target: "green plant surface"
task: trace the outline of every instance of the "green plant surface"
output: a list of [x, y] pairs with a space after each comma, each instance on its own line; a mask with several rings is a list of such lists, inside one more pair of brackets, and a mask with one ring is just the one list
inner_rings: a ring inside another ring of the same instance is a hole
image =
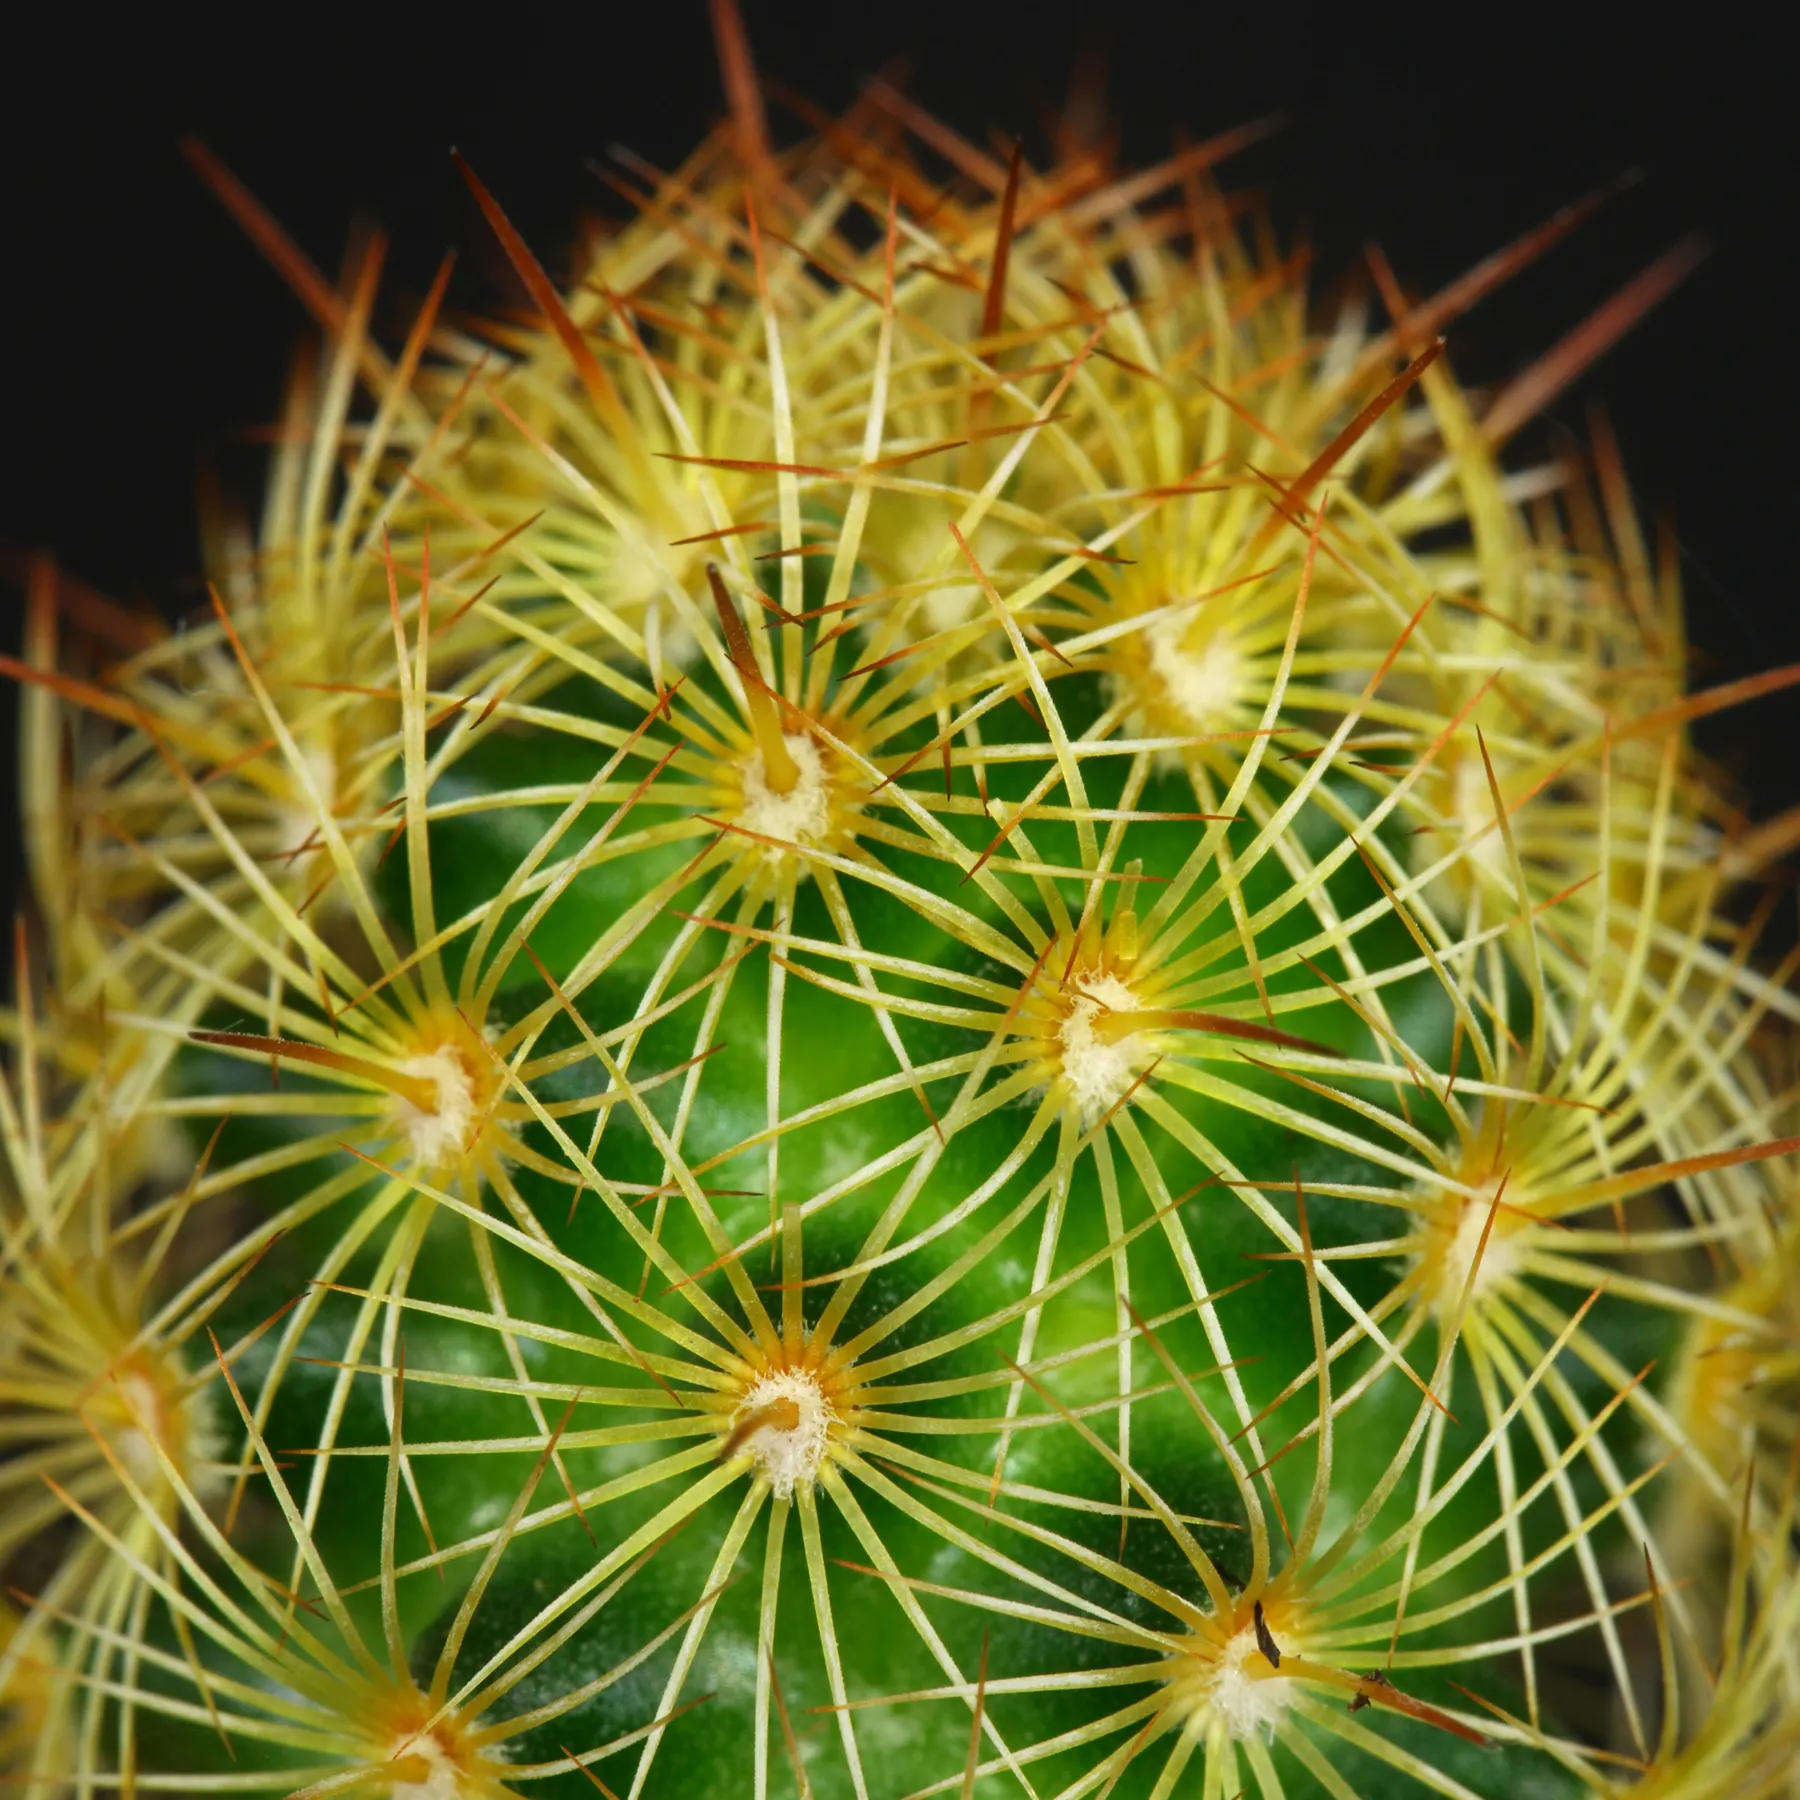
[[[1321, 314], [1292, 263], [1212, 171], [1243, 133], [1130, 175], [1072, 139], [1048, 167], [998, 163], [893, 97], [777, 152], [745, 78], [729, 121], [558, 282], [462, 169], [535, 314], [447, 326], [440, 279], [395, 353], [374, 341], [375, 251], [336, 290], [281, 252], [326, 333], [317, 375], [295, 380], [259, 531], [217, 531], [212, 619], [88, 673], [44, 574], [21, 664], [38, 958], [21, 931], [0, 1209], [0, 1557], [21, 1603], [0, 1616], [0, 1767], [31, 1794], [802, 1797], [1741, 1796], [1798, 1794], [1792, 970], [1767, 966], [1754, 891], [1781, 836], [1751, 830], [1686, 725], [1795, 673], [1689, 694], [1678, 590], [1648, 559], [1609, 439], [1582, 469], [1509, 451], [1558, 378], [1553, 359], [1488, 401], [1457, 385], [1441, 332], [1578, 221], [1560, 217], [1433, 301]], [[196, 149], [228, 205], [277, 245], [244, 189]]]

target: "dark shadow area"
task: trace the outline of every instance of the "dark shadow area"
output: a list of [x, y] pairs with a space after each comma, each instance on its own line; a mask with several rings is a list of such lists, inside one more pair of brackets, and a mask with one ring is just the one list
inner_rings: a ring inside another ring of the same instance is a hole
[[[1378, 240], [1409, 289], [1426, 292], [1588, 189], [1634, 169], [1641, 178], [1560, 250], [1456, 327], [1450, 351], [1464, 380], [1504, 380], [1687, 232], [1705, 232], [1715, 250], [1701, 270], [1557, 403], [1546, 429], [1583, 433], [1591, 405], [1609, 410], [1641, 508], [1677, 521], [1692, 628], [1711, 681], [1800, 658], [1800, 623], [1780, 554], [1794, 384], [1780, 284], [1786, 268], [1772, 51], [1713, 6], [1664, 35], [1617, 9], [1531, 3], [1494, 10], [1202, 5], [1172, 9], [925, 0], [894, 8], [750, 3], [747, 20], [764, 77], [841, 109], [866, 75], [896, 64], [915, 97], [985, 144], [990, 126], [1039, 146], [1081, 54], [1104, 55], [1108, 106], [1128, 163], [1278, 109], [1291, 123], [1224, 171], [1227, 182], [1267, 189], [1285, 231], [1310, 236], [1322, 285]], [[178, 614], [195, 604], [194, 471], [204, 454], [250, 494], [257, 461], [245, 435], [272, 415], [303, 311], [179, 157], [178, 136], [198, 131], [327, 271], [336, 268], [352, 220], [377, 220], [393, 234], [388, 291], [398, 305], [423, 292], [446, 246], [462, 252], [455, 294], [471, 306], [507, 297], [503, 270], [447, 154], [459, 146], [553, 267], [581, 211], [616, 206], [584, 165], [617, 143], [668, 166], [723, 110], [705, 7], [697, 0], [657, 7], [518, 5], [467, 17], [422, 7], [317, 7], [257, 16], [208, 4], [116, 26], [81, 8], [44, 8], [11, 44], [9, 98], [0, 120], [9, 184], [0, 486], [0, 597], [9, 649], [17, 644], [14, 550], [44, 547], [95, 587]], [[1781, 696], [1715, 723], [1707, 740], [1744, 778], [1761, 817], [1800, 801], [1800, 773]], [[6, 894], [14, 892], [17, 830], [12, 691], [0, 693], [7, 770], [0, 794]], [[777, 105], [777, 135], [801, 128]]]

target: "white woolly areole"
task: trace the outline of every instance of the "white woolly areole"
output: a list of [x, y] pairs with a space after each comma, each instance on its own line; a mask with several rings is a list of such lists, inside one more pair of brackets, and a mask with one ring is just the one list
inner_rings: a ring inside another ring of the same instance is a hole
[[[768, 784], [761, 750], [754, 751], [742, 768], [742, 801], [737, 821], [748, 831], [789, 844], [810, 845], [822, 841], [829, 832], [829, 785], [824, 763], [816, 744], [807, 733], [784, 734], [784, 743], [798, 770], [798, 779], [788, 793], [778, 793]], [[767, 855], [773, 859], [785, 853], [773, 846], [763, 846]]]
[[[165, 1418], [161, 1396], [153, 1379], [141, 1372], [127, 1369], [115, 1378], [120, 1405], [131, 1423], [116, 1433], [112, 1443], [126, 1469], [138, 1486], [154, 1488], [162, 1483], [162, 1472], [156, 1456], [156, 1443], [165, 1439], [170, 1421]], [[166, 1445], [170, 1454], [178, 1458], [180, 1446]]]
[[1243, 658], [1236, 646], [1222, 632], [1213, 634], [1197, 652], [1188, 650], [1183, 641], [1192, 622], [1192, 612], [1185, 608], [1159, 614], [1145, 630], [1151, 671], [1162, 681], [1171, 703], [1198, 729], [1214, 728], [1225, 723], [1241, 686]]
[[1269, 1739], [1289, 1706], [1286, 1680], [1254, 1677], [1245, 1666], [1251, 1656], [1261, 1656], [1253, 1626], [1245, 1626], [1228, 1641], [1218, 1659], [1210, 1685], [1203, 1690], [1205, 1703], [1224, 1723], [1234, 1738], [1242, 1740], [1258, 1732]]
[[1076, 1103], [1085, 1129], [1118, 1101], [1136, 1076], [1138, 1057], [1133, 1053], [1134, 1033], [1109, 1041], [1094, 1030], [1094, 1021], [1102, 1011], [1131, 1012], [1139, 1007], [1132, 989], [1111, 973], [1075, 977], [1078, 993], [1059, 1030], [1063, 1076]]
[[646, 664], [653, 672], [665, 666], [685, 668], [694, 661], [698, 651], [698, 640], [688, 622], [672, 608], [665, 609], [661, 596], [653, 596], [646, 603], [643, 616]]
[[398, 1738], [387, 1752], [387, 1761], [409, 1758], [423, 1760], [429, 1771], [422, 1780], [397, 1780], [392, 1789], [393, 1800], [463, 1800], [465, 1791], [459, 1770], [435, 1734]]
[[977, 583], [950, 583], [934, 588], [925, 596], [922, 608], [925, 622], [931, 632], [944, 632], [969, 622], [984, 605], [984, 595]]
[[[125, 1420], [109, 1433], [111, 1445], [135, 1483], [151, 1495], [165, 1489], [165, 1478], [157, 1454], [158, 1445], [177, 1466], [192, 1492], [204, 1499], [222, 1486], [222, 1471], [216, 1466], [221, 1449], [203, 1388], [171, 1404], [165, 1390], [143, 1369], [127, 1367], [114, 1376], [116, 1399]], [[178, 1365], [168, 1370], [171, 1392], [181, 1379]]]
[[1455, 1231], [1441, 1253], [1436, 1300], [1437, 1311], [1447, 1318], [1459, 1306], [1479, 1249], [1480, 1259], [1470, 1296], [1472, 1306], [1513, 1270], [1519, 1254], [1510, 1234], [1503, 1231], [1500, 1213], [1494, 1212], [1494, 1224], [1484, 1249], [1481, 1242], [1492, 1209], [1493, 1189], [1492, 1184], [1478, 1200], [1462, 1200]]
[[404, 1096], [396, 1096], [390, 1109], [390, 1128], [405, 1140], [416, 1163], [432, 1169], [460, 1155], [468, 1147], [475, 1113], [473, 1082], [465, 1062], [452, 1046], [446, 1045], [434, 1051], [409, 1058], [401, 1066], [401, 1073], [433, 1083], [437, 1104], [429, 1111], [420, 1109]]
[[734, 1417], [741, 1419], [783, 1401], [791, 1402], [799, 1415], [792, 1430], [765, 1424], [750, 1434], [743, 1447], [753, 1454], [757, 1468], [777, 1499], [790, 1499], [797, 1484], [812, 1485], [829, 1447], [830, 1428], [837, 1416], [815, 1376], [805, 1371], [780, 1370], [763, 1375], [750, 1387]]
[[625, 530], [610, 536], [591, 565], [608, 604], [618, 611], [627, 613], [653, 603], [663, 592], [669, 574], [662, 555], [639, 530]]

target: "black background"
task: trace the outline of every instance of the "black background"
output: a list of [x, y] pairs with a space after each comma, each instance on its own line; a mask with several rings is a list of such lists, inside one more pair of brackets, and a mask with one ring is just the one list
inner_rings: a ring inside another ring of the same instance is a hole
[[[1284, 107], [1292, 123], [1227, 169], [1227, 179], [1267, 187], [1284, 228], [1309, 230], [1324, 277], [1378, 239], [1408, 287], [1425, 292], [1588, 188], [1634, 168], [1645, 177], [1568, 243], [1453, 331], [1451, 353], [1464, 379], [1499, 380], [1521, 367], [1682, 234], [1703, 230], [1715, 251], [1696, 276], [1554, 407], [1555, 421], [1579, 431], [1590, 404], [1608, 407], [1645, 512], [1671, 511], [1680, 530], [1692, 629], [1713, 680], [1800, 658], [1793, 548], [1792, 152], [1775, 85], [1782, 59], [1741, 7], [1691, 5], [1654, 30], [1649, 9], [1467, 0], [1455, 9], [1206, 3], [1183, 8], [934, 1], [886, 7], [746, 0], [759, 68], [829, 107], [842, 108], [863, 76], [904, 56], [910, 92], [984, 144], [991, 124], [1035, 143], [1083, 45], [1106, 54], [1109, 100], [1131, 162], [1165, 153], [1178, 127], [1197, 137]], [[703, 0], [576, 7], [199, 7], [119, 25], [69, 5], [14, 26], [0, 116], [6, 223], [0, 278], [0, 547], [48, 547], [87, 581], [175, 612], [195, 603], [194, 476], [203, 449], [243, 464], [243, 429], [270, 418], [304, 314], [177, 154], [182, 131], [200, 132], [329, 273], [354, 217], [375, 218], [393, 233], [389, 292], [420, 294], [446, 246], [463, 251], [455, 295], [475, 306], [504, 293], [489, 241], [447, 157], [457, 144], [554, 269], [579, 212], [608, 204], [583, 162], [621, 143], [666, 166], [723, 110]], [[1708, 738], [1743, 774], [1759, 815], [1800, 800], [1795, 701], [1780, 697], [1725, 720]], [[17, 841], [9, 749], [0, 850]], [[18, 596], [0, 572], [8, 649]], [[776, 107], [776, 136], [798, 128]], [[0, 725], [12, 743], [10, 691]]]

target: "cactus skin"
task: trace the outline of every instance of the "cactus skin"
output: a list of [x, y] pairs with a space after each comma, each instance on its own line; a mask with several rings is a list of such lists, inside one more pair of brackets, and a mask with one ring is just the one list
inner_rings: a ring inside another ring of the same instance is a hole
[[[447, 326], [440, 279], [394, 354], [370, 336], [380, 242], [333, 291], [202, 149], [193, 157], [315, 308], [324, 348], [295, 378], [260, 527], [212, 529], [213, 618], [177, 640], [88, 607], [82, 645], [39, 568], [24, 662], [26, 804], [41, 956], [20, 934], [0, 1246], [0, 1553], [27, 1600], [0, 1616], [0, 1758], [26, 1792], [498, 1795], [1641, 1795], [1800, 1795], [1791, 988], [1732, 909], [1783, 834], [1748, 829], [1686, 723], [1797, 672], [1688, 695], [1678, 589], [1647, 553], [1608, 438], [1586, 466], [1502, 466], [1501, 446], [1548, 397], [1555, 356], [1484, 406], [1455, 382], [1439, 332], [1580, 220], [1575, 207], [1434, 301], [1320, 318], [1269, 233], [1212, 175], [1242, 132], [1127, 176], [1073, 138], [1046, 169], [994, 161], [885, 88], [793, 150], [772, 150], [740, 26], [718, 7], [732, 118], [556, 284], [472, 169], [463, 171], [536, 316]], [[1627, 290], [1641, 303], [1685, 272], [1681, 250]]]

